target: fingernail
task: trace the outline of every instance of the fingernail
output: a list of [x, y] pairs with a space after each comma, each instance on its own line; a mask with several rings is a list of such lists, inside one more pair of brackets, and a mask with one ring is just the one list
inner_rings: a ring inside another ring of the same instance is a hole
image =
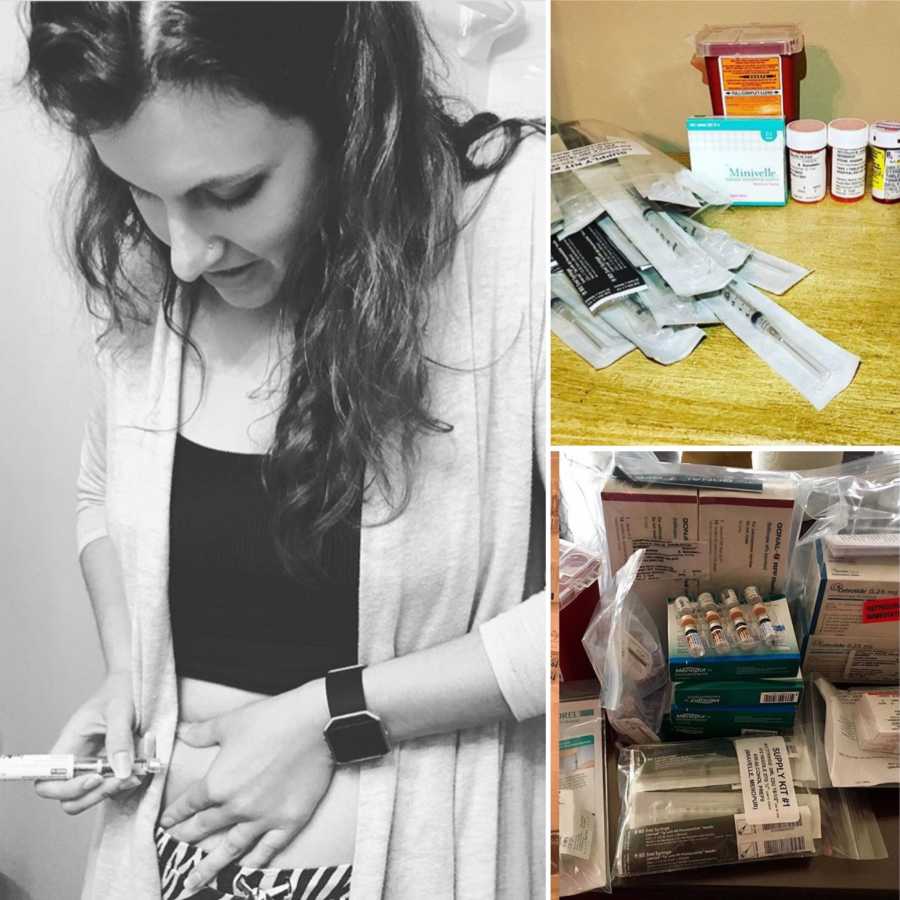
[[113, 770], [117, 778], [123, 779], [127, 778], [131, 775], [132, 769], [131, 760], [129, 754], [125, 751], [121, 751], [114, 754], [112, 762]]
[[190, 874], [186, 879], [184, 883], [184, 889], [191, 890], [200, 886], [201, 880], [199, 877], [194, 874]]
[[168, 828], [172, 826], [174, 822], [174, 820], [172, 816], [168, 814], [164, 814], [159, 821], [160, 826], [164, 828]]

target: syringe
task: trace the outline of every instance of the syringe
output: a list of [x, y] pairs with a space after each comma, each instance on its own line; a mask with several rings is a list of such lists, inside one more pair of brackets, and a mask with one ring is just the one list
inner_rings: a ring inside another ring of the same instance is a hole
[[736, 309], [748, 318], [753, 326], [763, 333], [776, 340], [806, 366], [821, 380], [825, 380], [829, 373], [827, 369], [801, 348], [786, 338], [768, 319], [762, 312], [756, 309], [741, 296], [731, 286], [727, 286], [721, 290], [721, 296]]
[[559, 297], [553, 297], [551, 301], [551, 306], [554, 312], [560, 315], [573, 325], [598, 348], [602, 350], [608, 349], [606, 345], [598, 339], [593, 329], [589, 328], [586, 322], [582, 322], [577, 314]]
[[[0, 756], [0, 781], [65, 780], [85, 774], [96, 774], [106, 777], [115, 777], [111, 763], [104, 757], [77, 757], [73, 754], [26, 754]], [[164, 767], [160, 759], [139, 757], [134, 760], [131, 774], [138, 777], [152, 775], [162, 771]]]

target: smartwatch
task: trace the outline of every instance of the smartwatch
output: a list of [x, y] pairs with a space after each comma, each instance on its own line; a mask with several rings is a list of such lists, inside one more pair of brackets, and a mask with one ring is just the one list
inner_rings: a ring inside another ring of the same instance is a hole
[[363, 665], [356, 665], [327, 671], [325, 678], [326, 694], [330, 718], [324, 729], [324, 736], [334, 761], [338, 765], [354, 764], [379, 758], [390, 752], [390, 745], [387, 732], [380, 718], [374, 713], [367, 709], [362, 680]]

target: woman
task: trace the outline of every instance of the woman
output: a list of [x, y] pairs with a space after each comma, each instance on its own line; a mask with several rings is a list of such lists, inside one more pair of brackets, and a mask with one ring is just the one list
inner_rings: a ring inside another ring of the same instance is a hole
[[[79, 488], [79, 554], [110, 674], [64, 729], [55, 751], [108, 754], [117, 777], [39, 784], [38, 792], [74, 814], [104, 802], [83, 896], [93, 900], [166, 897], [543, 897], [544, 608], [535, 577], [544, 530], [541, 479], [544, 416], [540, 174], [544, 148], [523, 123], [479, 116], [461, 124], [448, 114], [428, 79], [418, 13], [407, 4], [179, 3], [31, 3], [28, 83], [49, 113], [77, 136], [84, 165], [73, 251], [101, 329], [97, 349], [106, 395], [87, 427]], [[134, 737], [152, 735], [167, 772], [150, 778], [133, 774]]]

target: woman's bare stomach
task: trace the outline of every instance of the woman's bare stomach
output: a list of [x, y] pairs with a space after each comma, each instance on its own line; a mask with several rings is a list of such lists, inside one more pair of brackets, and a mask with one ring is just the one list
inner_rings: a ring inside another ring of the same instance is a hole
[[[287, 847], [269, 862], [267, 868], [307, 868], [352, 863], [355, 840], [358, 793], [358, 768], [350, 766], [336, 768], [329, 788], [310, 820]], [[180, 722], [201, 721], [239, 708], [266, 696], [235, 688], [189, 678], [178, 678]], [[192, 748], [176, 738], [164, 787], [163, 810], [194, 783], [204, 776], [218, 753], [218, 747]], [[198, 843], [201, 848], [210, 849], [220, 842], [222, 834], [209, 837]], [[303, 777], [302, 771], [298, 771], [297, 778]]]

